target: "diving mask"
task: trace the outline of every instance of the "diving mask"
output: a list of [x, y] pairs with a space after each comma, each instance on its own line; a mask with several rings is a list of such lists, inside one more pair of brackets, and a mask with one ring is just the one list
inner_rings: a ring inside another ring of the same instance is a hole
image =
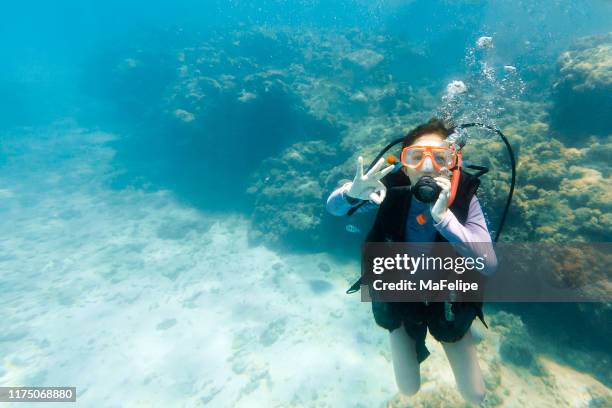
[[447, 147], [419, 146], [408, 146], [403, 149], [401, 153], [401, 163], [405, 166], [414, 169], [418, 169], [422, 167], [427, 157], [429, 157], [433, 166], [436, 171], [439, 171], [443, 168], [452, 169], [456, 163], [456, 155], [454, 149]]

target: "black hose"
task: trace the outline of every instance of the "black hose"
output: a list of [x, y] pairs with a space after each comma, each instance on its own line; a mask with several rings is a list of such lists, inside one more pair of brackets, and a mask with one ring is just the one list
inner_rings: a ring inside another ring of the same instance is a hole
[[367, 174], [367, 171], [371, 170], [381, 157], [383, 157], [386, 152], [396, 145], [404, 141], [404, 137], [400, 138], [396, 139], [390, 143], [382, 150], [379, 153], [376, 157], [370, 164], [367, 169], [366, 172]]
[[462, 124], [456, 127], [462, 129], [472, 127], [479, 127], [494, 131], [500, 136], [505, 144], [509, 154], [511, 163], [511, 182], [508, 197], [500, 221], [499, 226], [496, 232], [493, 242], [497, 242], [501, 233], [511, 202], [513, 195], [516, 177], [516, 164], [513, 150], [505, 135], [498, 129], [494, 127], [480, 123], [473, 122], [473, 123]]

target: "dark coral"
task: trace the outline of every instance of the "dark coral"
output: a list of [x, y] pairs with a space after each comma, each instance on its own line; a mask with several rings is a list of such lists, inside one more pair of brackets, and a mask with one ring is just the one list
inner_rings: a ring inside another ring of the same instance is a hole
[[558, 61], [558, 78], [555, 84], [553, 97], [554, 105], [551, 114], [551, 122], [554, 130], [563, 140], [572, 144], [578, 144], [583, 137], [591, 135], [608, 136], [612, 127], [612, 75], [612, 32], [602, 35], [590, 36], [578, 40], [571, 49], [563, 53]]

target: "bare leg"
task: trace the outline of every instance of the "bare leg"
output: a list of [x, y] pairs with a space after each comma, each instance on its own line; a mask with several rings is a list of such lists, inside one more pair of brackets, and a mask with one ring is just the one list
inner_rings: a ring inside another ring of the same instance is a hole
[[415, 350], [415, 342], [406, 334], [403, 324], [398, 328], [390, 333], [391, 350], [396, 382], [401, 393], [408, 396], [415, 394], [420, 389], [420, 369]]
[[453, 343], [446, 343], [442, 342], [444, 349], [453, 371], [456, 382], [460, 392], [466, 401], [476, 404], [480, 404], [483, 400], [486, 392], [484, 383], [478, 361], [473, 339], [469, 329], [465, 336], [457, 342]]

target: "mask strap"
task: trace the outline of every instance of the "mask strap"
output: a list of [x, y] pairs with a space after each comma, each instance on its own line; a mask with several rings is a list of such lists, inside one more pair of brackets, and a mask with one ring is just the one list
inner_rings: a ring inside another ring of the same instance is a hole
[[458, 151], [457, 156], [457, 162], [452, 172], [450, 194], [447, 209], [451, 206], [454, 201], [458, 187], [460, 178], [460, 174], [462, 162], [462, 153]]

